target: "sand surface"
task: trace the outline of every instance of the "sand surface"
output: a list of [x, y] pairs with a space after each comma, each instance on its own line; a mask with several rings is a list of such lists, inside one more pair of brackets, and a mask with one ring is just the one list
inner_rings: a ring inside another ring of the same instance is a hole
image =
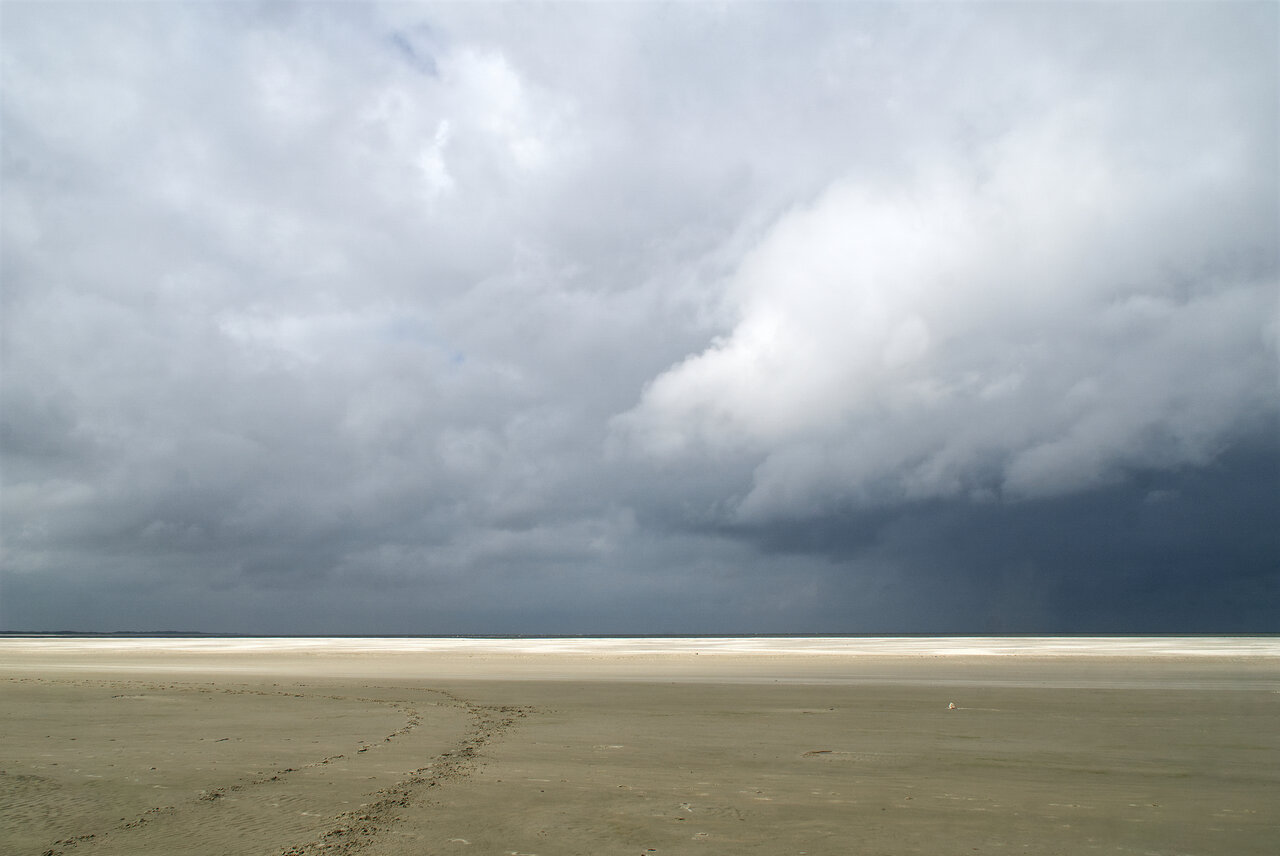
[[0, 639], [0, 854], [538, 854], [950, 854], [997, 853], [1272, 854], [1280, 837], [1280, 642], [1271, 639], [1117, 640], [155, 640]]

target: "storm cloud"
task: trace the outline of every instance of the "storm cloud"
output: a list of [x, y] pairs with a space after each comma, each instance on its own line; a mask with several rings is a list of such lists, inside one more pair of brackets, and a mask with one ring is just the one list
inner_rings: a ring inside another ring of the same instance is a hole
[[550, 4], [14, 4], [4, 7], [3, 74], [0, 628], [298, 633], [1012, 632], [1276, 630], [1280, 615], [1279, 177], [1280, 22], [1273, 4]]

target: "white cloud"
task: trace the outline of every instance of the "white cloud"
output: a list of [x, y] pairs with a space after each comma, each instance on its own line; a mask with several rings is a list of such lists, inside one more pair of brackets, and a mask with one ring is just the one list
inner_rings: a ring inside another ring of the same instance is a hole
[[451, 190], [455, 183], [448, 169], [445, 156], [451, 133], [451, 125], [447, 119], [441, 121], [438, 125], [432, 142], [423, 148], [419, 156], [418, 164], [422, 172], [429, 196], [434, 197]]
[[1132, 157], [1119, 105], [1068, 103], [1016, 126], [972, 159], [930, 159], [908, 183], [838, 182], [811, 205], [786, 213], [741, 264], [727, 294], [739, 317], [729, 334], [652, 380], [636, 408], [615, 421], [615, 429], [647, 454], [693, 466], [704, 454], [738, 453], [758, 459], [751, 486], [735, 510], [739, 520], [802, 515], [835, 501], [880, 503], [1001, 491], [1011, 497], [1052, 494], [1104, 484], [1130, 467], [1202, 464], [1250, 417], [1274, 405], [1275, 351], [1268, 341], [1276, 311], [1273, 170], [1259, 174], [1255, 161], [1237, 158], [1238, 137], [1231, 125], [1206, 141], [1161, 143], [1162, 155], [1183, 154], [1185, 168], [1170, 174], [1161, 156]]

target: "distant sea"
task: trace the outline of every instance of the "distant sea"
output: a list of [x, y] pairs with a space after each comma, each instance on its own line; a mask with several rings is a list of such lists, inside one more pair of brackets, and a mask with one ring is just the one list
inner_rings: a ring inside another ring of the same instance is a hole
[[590, 636], [291, 636], [264, 636], [172, 632], [150, 633], [23, 633], [0, 630], [0, 638], [19, 639], [74, 647], [78, 642], [94, 648], [145, 648], [174, 650], [271, 651], [284, 652], [322, 649], [343, 652], [449, 652], [575, 654], [724, 654], [836, 656], [881, 655], [930, 656], [1019, 656], [1280, 657], [1280, 634], [1218, 635], [980, 636], [886, 635]]

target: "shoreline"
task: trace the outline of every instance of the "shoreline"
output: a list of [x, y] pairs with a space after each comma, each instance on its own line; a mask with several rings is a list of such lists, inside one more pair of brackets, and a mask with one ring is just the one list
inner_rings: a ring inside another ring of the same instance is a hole
[[0, 635], [0, 648], [118, 651], [246, 652], [269, 651], [284, 653], [317, 650], [352, 653], [388, 653], [393, 652], [555, 655], [560, 654], [606, 654], [616, 656], [638, 656], [660, 654], [799, 656], [1054, 657], [1251, 657], [1280, 659], [1280, 635], [1142, 636], [689, 636], [545, 637], [357, 637], [156, 636]]
[[589, 640], [325, 639], [316, 637], [288, 639], [51, 639], [29, 640], [0, 639], [0, 674], [208, 675], [219, 680], [259, 677], [447, 681], [586, 681], [673, 684], [913, 685], [1147, 689], [1260, 690], [1280, 693], [1280, 640], [1196, 639], [1121, 646], [1089, 639], [1064, 648], [1060, 640], [1009, 640], [1002, 651], [966, 639], [962, 648], [953, 640], [849, 639], [623, 639]]

